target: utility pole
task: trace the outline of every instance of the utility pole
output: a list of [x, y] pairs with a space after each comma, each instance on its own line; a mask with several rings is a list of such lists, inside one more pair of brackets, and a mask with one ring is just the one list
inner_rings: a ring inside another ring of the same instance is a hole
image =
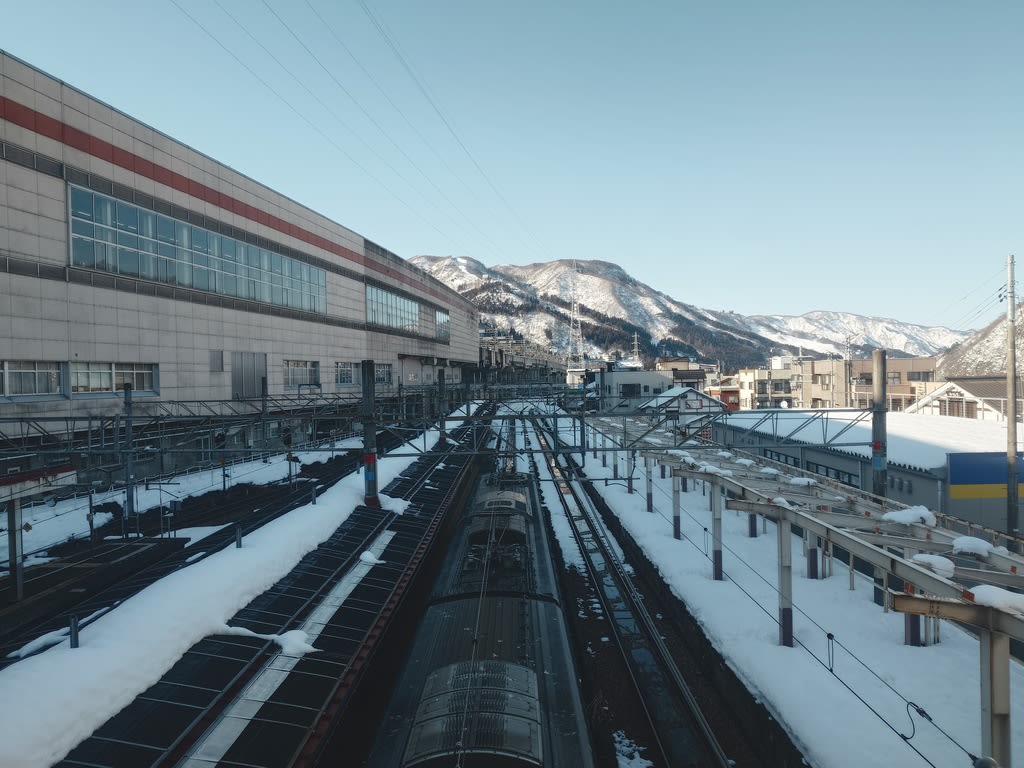
[[132, 426], [132, 383], [124, 382], [125, 439], [126, 501], [122, 528], [124, 540], [127, 540], [127, 523], [131, 516], [135, 515], [134, 456]]
[[887, 377], [886, 354], [884, 349], [874, 349], [873, 354], [873, 393], [872, 416], [872, 464], [873, 494], [883, 499], [886, 495], [887, 469], [887, 443], [886, 430], [887, 392]]
[[363, 360], [361, 364], [361, 377], [363, 401], [363, 412], [362, 416], [363, 430], [364, 495], [364, 504], [368, 507], [377, 508], [381, 506], [378, 494], [377, 477], [377, 457], [375, 407], [375, 362], [371, 360]]
[[846, 358], [843, 365], [844, 371], [846, 395], [846, 407], [853, 407], [853, 397], [854, 393], [853, 378], [852, 353], [851, 343], [853, 337], [848, 335], [845, 341], [846, 347], [845, 352]]
[[[1018, 511], [1017, 423], [1017, 381], [1015, 343], [1015, 303], [1014, 276], [1014, 258], [1011, 254], [1007, 260], [1007, 285], [1006, 289], [1007, 307], [1007, 365], [1006, 369], [1007, 383], [1007, 515], [1006, 531], [1014, 537], [1019, 534]], [[1011, 541], [1011, 549], [1016, 551], [1016, 544]]]

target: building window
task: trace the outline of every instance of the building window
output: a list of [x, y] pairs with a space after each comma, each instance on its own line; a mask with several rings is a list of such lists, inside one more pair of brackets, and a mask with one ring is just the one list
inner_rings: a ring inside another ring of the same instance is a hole
[[357, 367], [357, 364], [346, 362], [338, 362], [335, 366], [335, 384], [342, 385], [351, 385], [356, 383], [354, 379], [354, 371]]
[[[846, 485], [859, 487], [860, 483], [859, 475], [851, 473], [831, 467], [808, 461], [807, 466], [808, 471], [834, 479]], [[892, 482], [891, 476], [888, 482]]]
[[113, 366], [109, 363], [72, 363], [71, 370], [71, 388], [73, 393], [98, 392], [113, 392]]
[[375, 364], [375, 384], [385, 385], [390, 386], [392, 383], [392, 364]]
[[284, 360], [284, 387], [289, 388], [297, 388], [304, 385], [320, 385], [319, 370], [319, 361]]
[[366, 285], [366, 315], [367, 323], [414, 332], [419, 331], [419, 321], [420, 305], [416, 301], [373, 285]]
[[889, 386], [901, 384], [901, 376], [900, 372], [896, 371], [887, 371], [886, 377], [887, 383]]
[[104, 271], [317, 313], [326, 313], [326, 271], [310, 265], [200, 227], [82, 188], [70, 186], [71, 250], [70, 257], [72, 266]]
[[909, 382], [929, 382], [933, 381], [934, 371], [911, 371], [907, 373], [907, 378]]
[[129, 363], [114, 363], [114, 382], [116, 391], [123, 391], [125, 383], [131, 383], [133, 391], [155, 391], [154, 380], [154, 368], [153, 364]]
[[157, 365], [142, 363], [121, 363], [73, 362], [71, 366], [71, 392], [76, 393], [99, 392], [122, 392], [126, 383], [130, 383], [135, 392], [153, 392], [157, 390], [156, 381]]
[[10, 396], [27, 395], [56, 395], [61, 393], [60, 364], [55, 362], [29, 361], [9, 361], [3, 364], [3, 375], [0, 379], [0, 395]]
[[[779, 463], [781, 463], [798, 468], [800, 467], [800, 462], [798, 457], [793, 456], [769, 449], [764, 449], [763, 453], [764, 457]], [[809, 464], [808, 468], [814, 466]]]
[[435, 340], [443, 342], [449, 342], [451, 333], [450, 324], [450, 317], [448, 312], [443, 310], [435, 310]]

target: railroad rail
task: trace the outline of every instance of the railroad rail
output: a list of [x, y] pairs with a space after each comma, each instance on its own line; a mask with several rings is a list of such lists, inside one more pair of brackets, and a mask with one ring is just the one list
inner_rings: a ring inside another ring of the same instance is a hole
[[655, 741], [651, 747], [657, 754], [647, 756], [658, 766], [717, 766], [724, 768], [731, 765], [703, 714], [700, 705], [673, 659], [654, 620], [644, 605], [644, 598], [634, 585], [611, 537], [589, 499], [573, 478], [573, 469], [564, 455], [551, 451], [549, 438], [539, 427], [534, 433], [544, 453], [546, 469], [554, 484], [560, 504], [583, 557], [583, 562], [605, 616], [609, 618], [614, 640], [625, 661]]
[[[330, 538], [306, 556], [292, 572], [242, 610], [229, 623], [267, 637], [220, 635], [205, 638], [190, 649], [160, 680], [70, 752], [58, 766], [134, 766], [145, 767], [236, 765], [282, 768], [317, 764], [338, 719], [344, 714], [454, 498], [486, 429], [466, 426], [453, 440], [447, 457], [425, 456], [383, 492], [411, 501], [402, 515], [358, 506]], [[270, 638], [298, 628], [306, 632], [319, 652], [308, 656], [281, 652]]]

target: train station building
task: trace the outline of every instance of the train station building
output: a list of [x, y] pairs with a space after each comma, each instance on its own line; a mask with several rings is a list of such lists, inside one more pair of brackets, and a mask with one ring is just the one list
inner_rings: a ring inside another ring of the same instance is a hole
[[[478, 313], [462, 296], [382, 246], [0, 50], [0, 437], [24, 442], [30, 433], [42, 447], [50, 440], [87, 447], [105, 444], [124, 409], [124, 384], [130, 384], [136, 416], [164, 425], [190, 423], [191, 439], [212, 445], [211, 437], [193, 432], [237, 414], [238, 427], [227, 431], [227, 446], [252, 449], [257, 439], [267, 442], [266, 413], [333, 413], [360, 401], [362, 361], [372, 361], [377, 396], [395, 396], [461, 384], [465, 369], [479, 365]], [[246, 424], [257, 414], [265, 421], [260, 436]], [[317, 428], [307, 419], [300, 427], [313, 436]]]

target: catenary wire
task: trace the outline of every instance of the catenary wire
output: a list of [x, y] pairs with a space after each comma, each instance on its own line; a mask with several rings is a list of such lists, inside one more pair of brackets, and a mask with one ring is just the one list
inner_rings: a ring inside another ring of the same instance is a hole
[[294, 114], [330, 145], [414, 215], [445, 239], [452, 239], [448, 234], [439, 229], [435, 223], [424, 216], [381, 179], [367, 168], [335, 141], [309, 118], [304, 114], [231, 50], [176, 0], [168, 0], [208, 37], [212, 40], [265, 88], [270, 92]]
[[[803, 642], [798, 638], [794, 638], [795, 642], [812, 658], [824, 668], [871, 712], [896, 734], [929, 765], [934, 765], [909, 741], [912, 737], [904, 734], [887, 720], [885, 716], [869, 703], [838, 674], [827, 661], [823, 660]], [[950, 734], [933, 721], [924, 709], [910, 700], [877, 674], [873, 669], [843, 644], [835, 641], [848, 655], [903, 702], [908, 708], [912, 707], [918, 714], [926, 719], [942, 735], [967, 755], [973, 757], [971, 753]], [[718, 541], [720, 546], [748, 569], [771, 589], [778, 593], [778, 588], [769, 581], [750, 564], [724, 542]], [[756, 606], [778, 625], [778, 618], [750, 592], [734, 579], [729, 580]], [[822, 627], [793, 600], [792, 606], [815, 627], [822, 632], [831, 640], [835, 637]], [[692, 522], [703, 527], [702, 522], [681, 505], [680, 508]], [[662, 495], [668, 499], [669, 493], [656, 482], [653, 486]], [[654, 512], [667, 522], [671, 521], [655, 504]], [[696, 542], [688, 536], [684, 536], [696, 550], [701, 551]], [[706, 552], [701, 553], [709, 559]]]
[[[366, 77], [406, 124], [442, 165], [448, 173], [469, 191], [469, 186], [449, 164], [444, 157], [423, 134], [389, 95], [373, 75], [352, 52], [335, 30], [333, 25], [319, 13], [309, 0], [304, 0], [307, 6], [341, 48], [359, 68]], [[413, 165], [446, 203], [460, 215], [486, 242], [495, 252], [504, 254], [502, 250], [487, 233], [476, 224], [475, 220], [466, 214], [441, 188], [430, 175], [421, 170], [417, 164]]]
[[[323, 62], [319, 56], [307, 45], [291, 26], [267, 1], [263, 0], [263, 4], [270, 13], [316, 64], [386, 140], [392, 145], [413, 168], [430, 183], [439, 194], [444, 195], [437, 186], [423, 171], [415, 161], [376, 118], [337, 77]], [[350, 128], [352, 132], [372, 153], [425, 201], [448, 218], [456, 226], [460, 226], [453, 218], [434, 204], [428, 196], [417, 190], [413, 183]], [[292, 75], [308, 92], [313, 93], [307, 86]], [[465, 245], [452, 238], [456, 245], [465, 250]], [[319, 98], [314, 95], [319, 103], [334, 114]], [[278, 61], [279, 65], [287, 71], [283, 64]]]
[[538, 247], [532, 247], [521, 238], [524, 245], [533, 250], [546, 260], [551, 260], [540, 241], [534, 234], [500, 191], [469, 150], [430, 94], [422, 80], [414, 71], [385, 27], [373, 13], [364, 0], [357, 0], [366, 15], [400, 63], [440, 120], [491, 190], [513, 217], [523, 231], [533, 239]]

